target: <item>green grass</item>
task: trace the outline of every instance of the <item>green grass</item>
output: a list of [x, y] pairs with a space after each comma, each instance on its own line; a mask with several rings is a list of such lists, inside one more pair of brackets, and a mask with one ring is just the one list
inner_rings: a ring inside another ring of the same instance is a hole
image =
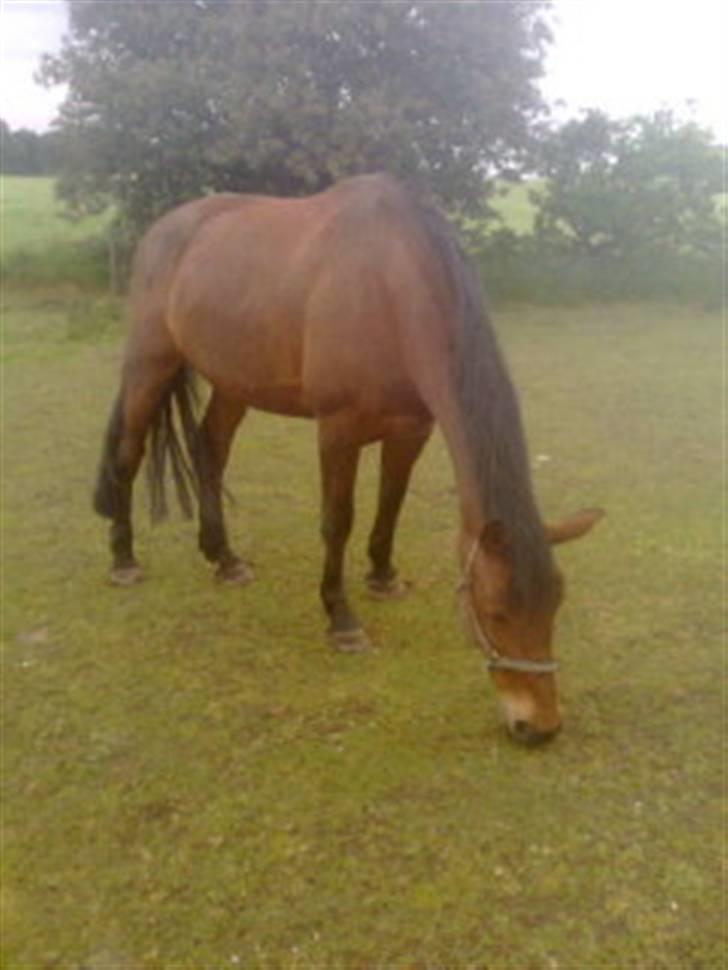
[[374, 510], [375, 452], [364, 463], [349, 571], [356, 601], [378, 648], [371, 656], [337, 656], [326, 647], [317, 595], [320, 559], [314, 426], [252, 413], [238, 437], [228, 480], [238, 500], [229, 517], [237, 545], [254, 560], [258, 580], [246, 590], [217, 588], [195, 549], [194, 527], [178, 519], [151, 530], [141, 497], [137, 514], [139, 550], [150, 576], [137, 588], [122, 590], [107, 585], [106, 527], [89, 509], [89, 493], [117, 373], [121, 335], [114, 306], [99, 306], [100, 332], [61, 295], [6, 291], [4, 298], [4, 748], [3, 936], [6, 968], [169, 968], [474, 967], [492, 970], [715, 970], [724, 964], [724, 914], [720, 865], [725, 740], [721, 625], [721, 322], [719, 316], [657, 306], [511, 310], [496, 321], [522, 395], [541, 505], [554, 516], [588, 504], [604, 505], [609, 516], [593, 535], [558, 554], [570, 586], [557, 637], [566, 728], [553, 746], [525, 751], [507, 741], [481, 661], [462, 635], [454, 607], [456, 513], [451, 472], [440, 439], [430, 445], [417, 470], [400, 531], [400, 568], [416, 582], [411, 598], [396, 604], [370, 603], [362, 593], [366, 531]]
[[55, 197], [53, 178], [1, 175], [0, 180], [0, 195], [2, 230], [0, 237], [0, 271], [5, 284], [44, 286], [86, 287], [103, 285], [106, 279], [108, 257], [105, 239], [108, 215], [75, 219], [69, 217], [62, 202]]

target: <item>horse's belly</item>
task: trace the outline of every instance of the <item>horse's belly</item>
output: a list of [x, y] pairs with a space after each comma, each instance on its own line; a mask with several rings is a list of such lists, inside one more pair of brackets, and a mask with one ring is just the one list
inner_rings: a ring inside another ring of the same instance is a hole
[[387, 423], [393, 418], [402, 417], [425, 418], [429, 416], [423, 401], [414, 387], [405, 380], [398, 380], [395, 375], [347, 372], [332, 368], [328, 374], [317, 374], [315, 380], [310, 380], [310, 374], [304, 376], [303, 400], [307, 409], [316, 416], [326, 416], [342, 411], [347, 411], [375, 424], [380, 421]]
[[405, 367], [393, 328], [376, 318], [363, 321], [344, 317], [327, 327], [315, 320], [307, 327], [302, 366], [304, 398], [315, 412], [324, 414], [343, 409], [349, 409], [364, 415], [420, 414], [425, 406]]
[[315, 412], [305, 397], [299, 373], [293, 366], [284, 368], [267, 365], [259, 353], [248, 356], [240, 352], [241, 348], [240, 343], [234, 348], [235, 352], [226, 355], [207, 348], [198, 353], [188, 350], [187, 358], [192, 367], [225, 397], [243, 402], [246, 406], [271, 413], [289, 416], [312, 417]]
[[344, 409], [371, 419], [426, 415], [426, 408], [405, 367], [393, 326], [374, 313], [364, 319], [344, 306], [339, 314], [317, 314], [308, 320], [304, 298], [292, 307], [289, 302], [271, 298], [265, 309], [242, 298], [239, 293], [230, 292], [220, 305], [198, 281], [187, 278], [176, 288], [168, 317], [168, 328], [183, 357], [223, 395], [244, 402], [247, 406], [276, 414], [307, 417], [324, 416]]

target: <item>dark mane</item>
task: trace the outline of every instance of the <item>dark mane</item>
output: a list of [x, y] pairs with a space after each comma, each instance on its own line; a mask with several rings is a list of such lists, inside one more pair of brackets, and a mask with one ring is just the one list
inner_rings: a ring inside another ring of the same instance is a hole
[[476, 271], [462, 249], [449, 222], [434, 207], [418, 203], [420, 221], [436, 254], [447, 273], [457, 309], [455, 324], [457, 329], [453, 367], [453, 377], [482, 511], [487, 520], [498, 520], [503, 524], [508, 539], [513, 568], [512, 596], [526, 607], [536, 607], [552, 589], [555, 573], [552, 555], [533, 494], [528, 454], [517, 396], [491, 325]]

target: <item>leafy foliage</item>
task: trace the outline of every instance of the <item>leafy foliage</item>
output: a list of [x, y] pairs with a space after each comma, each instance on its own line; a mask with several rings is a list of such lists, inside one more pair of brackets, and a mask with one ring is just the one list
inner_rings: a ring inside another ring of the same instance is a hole
[[536, 236], [588, 254], [627, 258], [641, 253], [704, 254], [718, 251], [722, 233], [714, 198], [722, 189], [722, 163], [719, 148], [712, 142], [710, 134], [691, 122], [680, 122], [670, 111], [660, 111], [651, 116], [636, 116], [623, 121], [611, 119], [602, 112], [591, 110], [580, 119], [569, 122], [545, 140], [542, 148], [544, 185], [532, 195], [539, 208], [536, 220]]
[[540, 170], [545, 179], [521, 185], [519, 194], [511, 190], [505, 210], [509, 217], [498, 230], [477, 218], [461, 220], [472, 251], [478, 255], [491, 295], [497, 299], [559, 304], [600, 300], [649, 299], [719, 307], [723, 299], [722, 258], [722, 224], [726, 215], [721, 153], [710, 133], [665, 111], [618, 121], [594, 110], [542, 136]]
[[422, 179], [452, 206], [484, 207], [483, 170], [513, 171], [532, 147], [529, 126], [543, 108], [536, 86], [549, 33], [545, 21], [546, 4], [471, 4], [387, 3], [259, 2], [231, 4], [210, 0], [184, 4], [70, 3], [70, 33], [59, 57], [45, 57], [42, 75], [47, 84], [67, 82], [70, 91], [59, 118], [70, 156], [59, 190], [75, 206], [87, 210], [113, 200], [134, 228], [183, 199], [211, 189], [299, 194], [317, 190], [344, 175], [383, 168], [412, 180]]
[[39, 133], [35, 131], [23, 128], [13, 130], [4, 120], [0, 118], [0, 171], [5, 174], [20, 175], [41, 175], [55, 172], [60, 166], [60, 140], [58, 134], [54, 132]]

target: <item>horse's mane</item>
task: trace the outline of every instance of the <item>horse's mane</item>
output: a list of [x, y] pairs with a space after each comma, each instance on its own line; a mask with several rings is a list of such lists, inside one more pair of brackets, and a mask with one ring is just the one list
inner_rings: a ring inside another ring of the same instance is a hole
[[431, 205], [419, 201], [415, 203], [419, 222], [448, 279], [456, 309], [454, 316], [456, 335], [453, 359], [453, 380], [482, 511], [487, 521], [498, 520], [504, 527], [513, 569], [512, 596], [527, 608], [535, 608], [552, 589], [555, 572], [551, 551], [533, 494], [528, 454], [517, 396], [491, 325], [476, 271], [461, 247], [451, 224]]

